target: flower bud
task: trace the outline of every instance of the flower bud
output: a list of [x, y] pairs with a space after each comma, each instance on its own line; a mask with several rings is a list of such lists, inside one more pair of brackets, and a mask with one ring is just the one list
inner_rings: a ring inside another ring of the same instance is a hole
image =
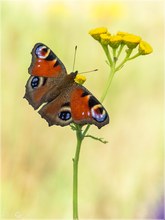
[[74, 80], [75, 82], [82, 85], [86, 80], [86, 77], [85, 76], [81, 74], [77, 74]]
[[107, 29], [108, 28], [102, 27], [98, 28], [96, 28], [89, 31], [89, 34], [96, 40], [100, 41], [101, 40], [100, 35], [102, 34], [106, 34], [108, 32]]
[[110, 34], [108, 33], [104, 33], [106, 34], [102, 34], [100, 35], [101, 43], [101, 44], [106, 45], [108, 45], [110, 41]]
[[116, 48], [120, 45], [122, 41], [122, 37], [118, 35], [117, 35], [110, 36], [110, 39], [109, 44], [112, 48]]
[[129, 35], [125, 35], [122, 39], [123, 39], [123, 43], [125, 43], [128, 47], [129, 49], [133, 49], [140, 43], [141, 39], [141, 37], [131, 34], [127, 34]]
[[140, 41], [139, 48], [139, 52], [141, 55], [145, 55], [149, 54], [153, 52], [153, 50], [149, 43], [148, 43], [144, 41]]
[[123, 32], [119, 31], [118, 33], [117, 31], [117, 35], [123, 37], [127, 35], [129, 35], [129, 33], [127, 32]]

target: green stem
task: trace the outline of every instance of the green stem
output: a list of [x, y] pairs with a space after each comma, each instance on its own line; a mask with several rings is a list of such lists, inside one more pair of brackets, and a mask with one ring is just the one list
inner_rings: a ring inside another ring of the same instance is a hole
[[117, 55], [117, 59], [118, 59], [121, 53], [123, 48], [125, 45], [123, 44], [121, 44]]
[[82, 141], [84, 137], [82, 134], [81, 126], [75, 125], [77, 128], [76, 132], [77, 142], [75, 157], [73, 159], [73, 218], [74, 220], [78, 220], [78, 168], [79, 158], [81, 147]]
[[116, 62], [117, 61], [116, 52], [116, 48], [113, 48], [113, 62]]
[[123, 66], [124, 65], [126, 61], [128, 61], [133, 49], [129, 49], [128, 48], [127, 53], [123, 61], [116, 67], [115, 72], [119, 71]]
[[109, 52], [108, 45], [103, 45], [101, 44], [102, 47], [106, 55], [110, 65], [111, 67], [113, 64], [111, 56]]
[[88, 124], [85, 129], [83, 133], [84, 138], [85, 137], [91, 125], [89, 124]]
[[135, 59], [137, 57], [141, 55], [139, 52], [138, 53], [128, 59], [129, 60]]
[[114, 64], [111, 69], [107, 83], [107, 84], [100, 99], [101, 104], [104, 100], [107, 94], [111, 84], [113, 78], [115, 73], [115, 63], [112, 64]]

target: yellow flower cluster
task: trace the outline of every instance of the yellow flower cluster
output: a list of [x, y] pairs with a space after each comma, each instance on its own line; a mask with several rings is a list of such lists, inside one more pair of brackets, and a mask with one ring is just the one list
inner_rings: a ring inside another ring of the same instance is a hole
[[81, 74], [77, 74], [75, 79], [74, 80], [75, 82], [82, 85], [86, 80], [86, 77], [85, 76]]
[[100, 27], [102, 28], [97, 28], [89, 31], [89, 33], [94, 39], [99, 41], [102, 45], [108, 45], [113, 48], [118, 48], [119, 45], [128, 45], [126, 46], [130, 49], [133, 49], [137, 47], [138, 44], [139, 46], [139, 53], [142, 55], [144, 55], [152, 53], [153, 50], [151, 46], [146, 42], [142, 40], [140, 36], [136, 36], [136, 35], [125, 32], [123, 32], [119, 31], [116, 35], [111, 35], [105, 27]]

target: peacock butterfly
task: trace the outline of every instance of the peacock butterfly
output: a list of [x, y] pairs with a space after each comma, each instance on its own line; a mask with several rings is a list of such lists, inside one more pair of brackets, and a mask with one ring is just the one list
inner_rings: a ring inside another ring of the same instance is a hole
[[52, 51], [52, 50], [45, 45], [41, 43], [36, 43], [32, 51], [32, 61], [28, 71], [31, 76], [29, 78], [26, 85], [26, 89], [24, 98], [28, 99], [29, 104], [33, 106], [34, 110], [40, 108], [38, 112], [41, 116], [43, 118], [48, 122], [49, 126], [54, 125], [66, 126], [73, 122], [77, 124], [83, 125], [88, 124], [93, 124], [100, 128], [105, 125], [109, 123], [109, 117], [107, 112], [100, 102], [83, 86], [75, 82], [74, 80], [78, 72], [79, 71], [72, 72], [68, 75], [64, 65], [56, 55]]

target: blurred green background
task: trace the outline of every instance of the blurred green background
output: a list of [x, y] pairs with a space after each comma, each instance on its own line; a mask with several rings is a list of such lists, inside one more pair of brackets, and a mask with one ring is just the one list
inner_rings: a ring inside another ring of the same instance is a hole
[[153, 46], [154, 52], [150, 55], [140, 57], [126, 64], [114, 79], [109, 94], [104, 104], [111, 118], [111, 123], [100, 130], [92, 126], [89, 132], [96, 136], [105, 138], [109, 143], [105, 145], [91, 139], [86, 139], [83, 144], [80, 160], [79, 179], [79, 214], [81, 218], [135, 218], [155, 218], [163, 193], [163, 55], [163, 1], [83, 1], [2, 1], [2, 38], [1, 45], [2, 75], [2, 189], [2, 218], [72, 218], [72, 158], [74, 154], [76, 141], [74, 132], [68, 127], [63, 128], [55, 126], [50, 127], [28, 103], [24, 98], [25, 85], [29, 75], [27, 70], [31, 61], [31, 51], [34, 44], [40, 42], [47, 44], [59, 57], [65, 64], [68, 72], [72, 71], [74, 48], [77, 44], [78, 50], [75, 69], [82, 71], [98, 68], [98, 72], [87, 74], [87, 80], [85, 85], [96, 97], [100, 97], [108, 76], [108, 67], [105, 62], [105, 56], [100, 45], [87, 34], [90, 29], [101, 26], [107, 27], [112, 34], [118, 31], [124, 31], [139, 35]]

